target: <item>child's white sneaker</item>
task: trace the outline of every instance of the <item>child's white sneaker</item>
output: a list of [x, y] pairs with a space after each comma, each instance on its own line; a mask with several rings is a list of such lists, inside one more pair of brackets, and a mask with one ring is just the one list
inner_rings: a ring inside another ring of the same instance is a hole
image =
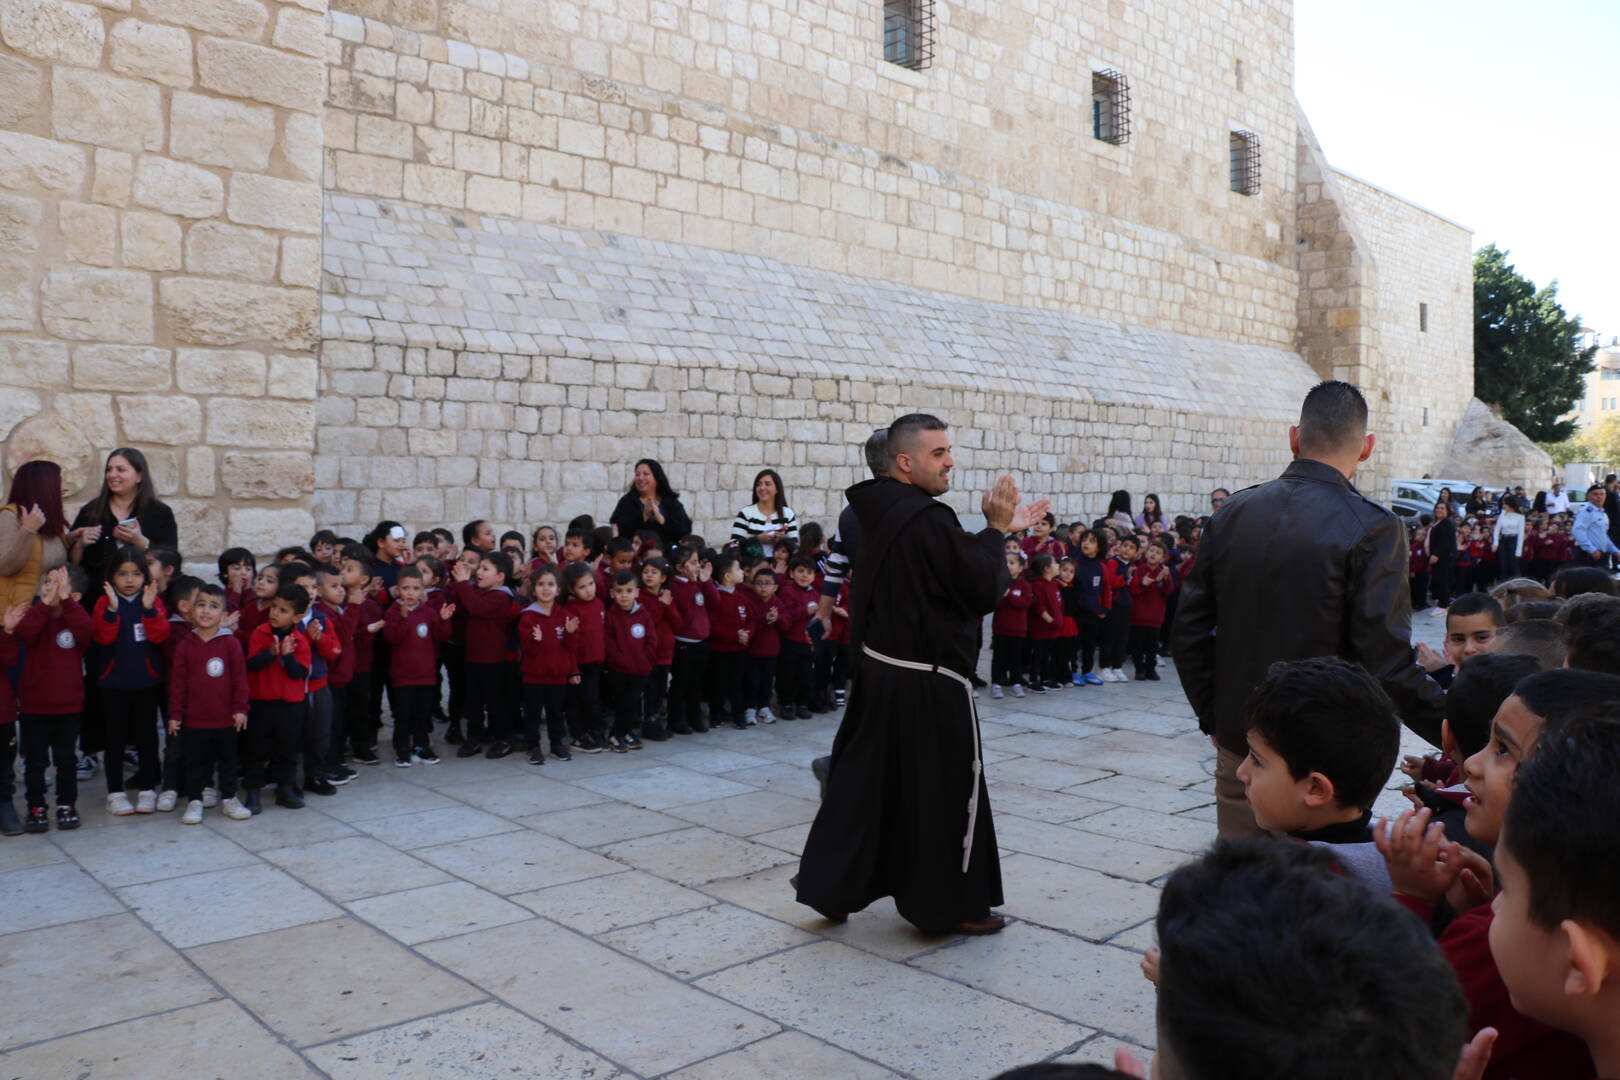
[[1022, 684], [1014, 684], [1010, 689], [1011, 697], [1020, 699], [1025, 697], [1025, 690]]
[[1120, 682], [1129, 681], [1129, 677], [1125, 674], [1121, 668], [1116, 668], [1111, 670], [1115, 681]]
[[156, 804], [157, 811], [166, 813], [174, 810], [177, 806], [179, 797], [178, 792], [171, 790], [165, 790], [159, 794]]
[[1003, 699], [1004, 695], [1002, 687], [996, 684], [990, 685], [990, 697], [994, 700], [999, 700]]
[[757, 724], [757, 709], [745, 709], [744, 716], [744, 724], [751, 726]]
[[189, 800], [180, 822], [185, 825], [196, 825], [201, 824], [203, 817], [204, 804], [200, 800]]
[[157, 793], [153, 790], [144, 790], [137, 793], [137, 799], [135, 805], [135, 812], [141, 814], [151, 814], [157, 807]]
[[214, 788], [206, 786], [203, 790], [201, 800], [204, 808], [215, 808], [219, 803], [219, 792]]
[[115, 792], [108, 796], [106, 805], [108, 813], [117, 816], [125, 816], [133, 814], [135, 810], [128, 797], [124, 792]]
[[760, 723], [769, 724], [774, 724], [777, 718], [769, 707], [763, 707], [757, 711], [757, 718]]
[[240, 803], [237, 797], [233, 796], [224, 800], [221, 807], [223, 814], [231, 820], [244, 820], [252, 816], [250, 811]]

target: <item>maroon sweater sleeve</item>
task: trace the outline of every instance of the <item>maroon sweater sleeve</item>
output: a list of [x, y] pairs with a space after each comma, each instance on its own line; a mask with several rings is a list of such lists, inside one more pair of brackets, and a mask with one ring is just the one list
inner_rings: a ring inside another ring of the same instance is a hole
[[232, 716], [248, 714], [249, 705], [249, 693], [245, 657], [239, 642], [232, 638], [222, 650], [224, 652], [231, 686], [231, 710]]
[[196, 640], [193, 635], [181, 639], [175, 650], [169, 676], [169, 703], [168, 718], [171, 723], [178, 723], [183, 729], [189, 695], [189, 674], [193, 659], [193, 649], [192, 642]]

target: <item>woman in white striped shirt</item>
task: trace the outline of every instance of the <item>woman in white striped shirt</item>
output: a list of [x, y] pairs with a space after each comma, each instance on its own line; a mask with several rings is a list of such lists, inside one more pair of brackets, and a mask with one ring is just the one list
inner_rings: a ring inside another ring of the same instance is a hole
[[739, 544], [757, 538], [766, 558], [772, 558], [775, 542], [785, 539], [798, 542], [798, 523], [794, 512], [786, 504], [785, 492], [779, 475], [775, 470], [767, 468], [760, 471], [753, 481], [753, 491], [756, 502], [739, 510], [732, 524], [731, 539]]

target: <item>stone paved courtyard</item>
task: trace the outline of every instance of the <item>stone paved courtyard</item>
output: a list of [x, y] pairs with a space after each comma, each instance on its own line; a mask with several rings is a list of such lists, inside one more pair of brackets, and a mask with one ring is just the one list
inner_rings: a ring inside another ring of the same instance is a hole
[[[809, 763], [831, 744], [836, 717], [674, 739], [641, 752], [527, 766], [522, 757], [367, 770], [336, 796], [238, 823], [209, 812], [203, 827], [181, 827], [177, 813], [113, 820], [102, 813], [100, 777], [86, 787], [83, 830], [0, 840], [0, 968], [5, 972], [0, 1077], [158, 1077], [667, 1077], [685, 1079], [908, 1076], [980, 1080], [1012, 1065], [1046, 1059], [1109, 1061], [1117, 1045], [1153, 1046], [1153, 993], [1136, 968], [1151, 939], [1159, 880], [1213, 838], [1212, 756], [1169, 669], [1165, 681], [1089, 688], [979, 705], [1011, 926], [995, 938], [920, 937], [884, 902], [836, 927], [795, 903], [787, 882], [818, 802]], [[1422, 617], [1419, 635], [1435, 640], [1439, 620]]]

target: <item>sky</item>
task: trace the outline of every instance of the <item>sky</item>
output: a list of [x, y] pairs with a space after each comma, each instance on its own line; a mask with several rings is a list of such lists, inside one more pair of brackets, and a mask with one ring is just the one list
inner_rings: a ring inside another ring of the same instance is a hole
[[1538, 287], [1556, 278], [1562, 305], [1607, 342], [1620, 334], [1620, 0], [1546, 0], [1532, 4], [1505, 0], [1296, 0], [1296, 93], [1330, 163], [1472, 229], [1476, 249], [1494, 241]]

